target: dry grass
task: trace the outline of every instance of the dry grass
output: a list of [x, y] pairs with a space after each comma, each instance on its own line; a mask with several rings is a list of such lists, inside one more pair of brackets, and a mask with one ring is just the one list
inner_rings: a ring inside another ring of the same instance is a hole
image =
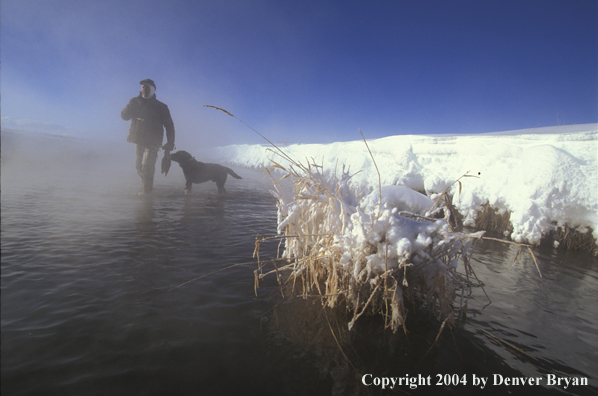
[[[554, 224], [552, 231], [543, 237], [541, 244], [548, 245], [564, 250], [580, 251], [587, 252], [598, 257], [598, 244], [591, 228], [572, 228], [567, 225], [561, 226]], [[503, 211], [491, 206], [487, 201], [477, 214], [473, 228], [477, 231], [484, 231], [489, 234], [508, 238], [506, 242], [511, 241], [509, 237], [513, 231], [513, 226], [510, 220], [511, 211]], [[445, 217], [450, 224], [452, 229], [457, 231], [461, 231], [463, 227], [463, 217], [452, 204], [452, 196], [445, 191], [436, 201], [435, 205], [441, 207], [445, 213]], [[527, 246], [522, 243], [521, 246]]]
[[[450, 231], [445, 221], [405, 212], [397, 213], [388, 207], [380, 208], [374, 213], [365, 213], [355, 205], [349, 186], [350, 175], [343, 171], [341, 176], [325, 176], [322, 167], [311, 162], [305, 165], [295, 162], [287, 167], [275, 162], [269, 170], [275, 190], [274, 194], [278, 199], [280, 237], [257, 239], [255, 254], [260, 264], [255, 274], [256, 288], [264, 277], [274, 275], [281, 280], [281, 293], [318, 300], [329, 308], [344, 307], [350, 312], [349, 329], [363, 314], [383, 314], [386, 327], [394, 331], [404, 326], [407, 313], [405, 301], [433, 312], [438, 320], [453, 324], [458, 310], [465, 309], [472, 285], [478, 284], [469, 261], [475, 244], [484, 233], [468, 234]], [[429, 236], [433, 242], [416, 254], [397, 257], [396, 248], [389, 250], [388, 225], [399, 216], [405, 224], [434, 224]], [[284, 266], [270, 269], [267, 262], [259, 261], [259, 247], [262, 242], [280, 238], [284, 243], [284, 250], [280, 256], [289, 262]], [[360, 232], [374, 237], [357, 240], [351, 236], [356, 227]], [[290, 272], [283, 286], [281, 274], [284, 270]], [[461, 272], [457, 271], [459, 261], [463, 263]], [[291, 184], [283, 185], [282, 180], [289, 180]], [[453, 306], [459, 296], [458, 308]], [[285, 292], [284, 285], [291, 291]]]
[[556, 226], [554, 230], [545, 238], [546, 241], [554, 245], [555, 241], [560, 249], [585, 251], [595, 256], [598, 256], [598, 251], [597, 240], [593, 236], [593, 230], [590, 228], [582, 230], [572, 228], [566, 225], [564, 226]]
[[[593, 236], [593, 231], [591, 228], [583, 229], [573, 228], [566, 225], [560, 226], [554, 224], [551, 232], [543, 237], [542, 244], [549, 245], [565, 250], [583, 251], [594, 255], [598, 255], [598, 247], [596, 239]], [[485, 231], [490, 234], [499, 235], [508, 237], [513, 231], [513, 226], [510, 220], [510, 211], [504, 211], [502, 212], [486, 203], [482, 207], [475, 220], [474, 229]]]
[[480, 211], [477, 215], [474, 226], [476, 230], [483, 230], [493, 234], [506, 236], [511, 234], [513, 230], [513, 227], [510, 221], [510, 211], [505, 211], [502, 213], [497, 209], [489, 205], [489, 203], [485, 203]]

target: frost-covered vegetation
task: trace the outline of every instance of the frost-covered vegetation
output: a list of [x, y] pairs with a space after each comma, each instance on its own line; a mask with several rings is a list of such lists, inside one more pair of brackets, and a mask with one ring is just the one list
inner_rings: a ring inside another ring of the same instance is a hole
[[[350, 185], [351, 175], [344, 169], [326, 176], [321, 166], [311, 163], [303, 164], [293, 161], [288, 167], [276, 163], [269, 169], [275, 188], [272, 192], [277, 199], [278, 213], [278, 232], [284, 239], [284, 250], [280, 256], [290, 264], [274, 270], [280, 277], [283, 270], [291, 270], [290, 276], [284, 278], [292, 296], [316, 297], [329, 307], [344, 306], [354, 315], [348, 324], [350, 329], [361, 315], [368, 312], [384, 314], [386, 325], [395, 331], [404, 325], [407, 314], [406, 303], [429, 309], [439, 320], [453, 323], [456, 315], [453, 304], [460, 295], [458, 310], [465, 307], [472, 286], [477, 282], [468, 261], [475, 244], [484, 233], [467, 234], [453, 231], [448, 220], [450, 213], [447, 207], [441, 208], [429, 198], [405, 186], [382, 186], [361, 199], [356, 197]], [[264, 272], [264, 262], [256, 273], [258, 280], [273, 272]], [[430, 217], [439, 211], [444, 216]]]

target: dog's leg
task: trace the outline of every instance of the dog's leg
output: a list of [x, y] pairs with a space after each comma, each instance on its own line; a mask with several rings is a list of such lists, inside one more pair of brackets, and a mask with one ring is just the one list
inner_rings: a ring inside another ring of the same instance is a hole
[[219, 194], [223, 194], [226, 193], [226, 189], [224, 187], [224, 182], [219, 182], [217, 181], [216, 183], [218, 188]]
[[193, 182], [189, 181], [187, 183], [186, 181], [185, 190], [185, 194], [187, 194], [191, 192], [192, 188], [192, 183]]

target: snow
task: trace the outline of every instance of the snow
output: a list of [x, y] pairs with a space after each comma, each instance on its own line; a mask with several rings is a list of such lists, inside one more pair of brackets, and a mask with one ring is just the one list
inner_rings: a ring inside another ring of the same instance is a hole
[[399, 211], [405, 211], [417, 214], [424, 214], [427, 208], [431, 207], [433, 203], [432, 199], [405, 186], [390, 185], [388, 186], [382, 186], [381, 190], [382, 194], [382, 200], [380, 203], [380, 194], [378, 189], [374, 189], [371, 193], [362, 199], [361, 204], [362, 208], [367, 212], [371, 212], [375, 211], [375, 207], [380, 204], [383, 206], [386, 205], [395, 208]]
[[[464, 216], [465, 225], [471, 225], [481, 207], [485, 202], [502, 211], [510, 211], [514, 229], [510, 237], [516, 242], [536, 244], [556, 226], [567, 225], [583, 232], [592, 227], [594, 237], [598, 238], [598, 124], [583, 124], [470, 135], [399, 135], [366, 141], [375, 160], [375, 165], [366, 146], [360, 136], [354, 141], [325, 144], [296, 144], [279, 148], [296, 161], [320, 164], [326, 177], [340, 174], [344, 166], [352, 176], [349, 181], [351, 192], [362, 210], [372, 210], [379, 202], [377, 165], [382, 186], [383, 205], [420, 214], [436, 196], [452, 185], [453, 204]], [[269, 145], [234, 145], [217, 148], [210, 153], [216, 160], [247, 167], [258, 167], [272, 164], [271, 159], [286, 167], [289, 163]], [[465, 174], [473, 176], [460, 179], [462, 189], [459, 194], [459, 183], [453, 183]]]

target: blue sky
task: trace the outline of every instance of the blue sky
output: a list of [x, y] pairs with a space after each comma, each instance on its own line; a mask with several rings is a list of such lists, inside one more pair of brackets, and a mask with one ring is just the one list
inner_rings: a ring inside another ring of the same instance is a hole
[[222, 107], [278, 143], [322, 143], [360, 139], [359, 129], [370, 139], [399, 134], [478, 133], [567, 124], [598, 123], [598, 2], [594, 0], [439, 0], [285, 1], [221, 0], [217, 1], [43, 0], [3, 0], [1, 4], [2, 117], [50, 122], [81, 130], [84, 135], [125, 143], [129, 123], [120, 120], [120, 112], [130, 98], [139, 94], [139, 80], [150, 77], [157, 83], [156, 97], [169, 105], [177, 133], [177, 147], [262, 142], [261, 138], [237, 121], [202, 104]]

